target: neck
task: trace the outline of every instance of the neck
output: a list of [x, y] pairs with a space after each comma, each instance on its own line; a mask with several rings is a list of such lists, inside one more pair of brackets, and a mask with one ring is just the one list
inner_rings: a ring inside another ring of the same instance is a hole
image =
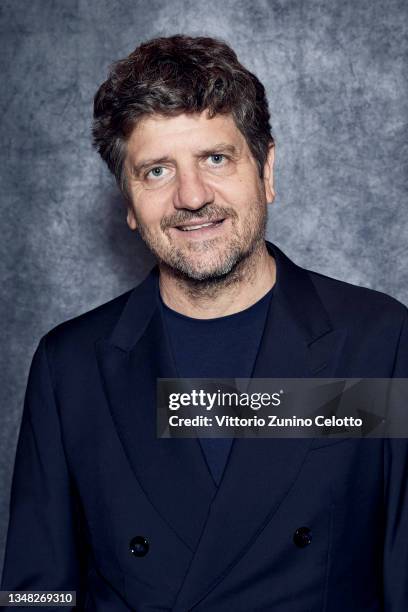
[[259, 300], [274, 286], [276, 279], [276, 268], [275, 261], [268, 251], [263, 239], [258, 248], [253, 251], [250, 256], [244, 259], [227, 275], [219, 279], [211, 279], [207, 281], [198, 281], [177, 275], [171, 269], [159, 263], [160, 277], [159, 281], [161, 297], [166, 305], [180, 313], [195, 318], [214, 318], [236, 313], [249, 307]]

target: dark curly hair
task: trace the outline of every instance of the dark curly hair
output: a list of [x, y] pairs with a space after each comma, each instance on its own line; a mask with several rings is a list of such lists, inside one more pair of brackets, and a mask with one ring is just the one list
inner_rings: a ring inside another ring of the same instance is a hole
[[123, 195], [129, 200], [124, 165], [127, 140], [140, 119], [149, 115], [175, 116], [182, 113], [199, 113], [207, 109], [210, 117], [220, 114], [231, 114], [237, 127], [243, 135], [257, 163], [261, 179], [269, 148], [274, 143], [269, 120], [270, 116], [264, 87], [260, 81], [239, 62], [234, 51], [223, 41], [207, 37], [191, 37], [183, 35], [156, 38], [140, 45], [127, 57], [111, 65], [108, 78], [99, 88], [94, 98], [93, 144], [114, 175]]

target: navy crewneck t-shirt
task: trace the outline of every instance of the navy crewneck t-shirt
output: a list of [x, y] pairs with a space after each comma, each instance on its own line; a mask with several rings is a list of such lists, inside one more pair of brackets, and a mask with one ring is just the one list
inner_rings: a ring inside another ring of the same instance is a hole
[[[183, 378], [250, 378], [252, 373], [259, 347], [273, 290], [273, 287], [263, 297], [250, 307], [233, 314], [210, 319], [199, 319], [186, 316], [170, 308], [164, 303], [160, 294], [160, 305], [168, 334], [178, 377]], [[206, 461], [215, 483], [219, 484], [232, 447], [233, 438], [199, 438]]]

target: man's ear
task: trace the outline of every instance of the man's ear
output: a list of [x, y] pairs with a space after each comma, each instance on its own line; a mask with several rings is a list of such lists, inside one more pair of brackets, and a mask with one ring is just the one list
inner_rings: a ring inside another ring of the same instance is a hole
[[137, 226], [137, 224], [133, 209], [132, 209], [131, 205], [129, 205], [127, 211], [127, 223], [130, 229], [132, 230], [136, 230]]
[[272, 203], [275, 197], [274, 182], [274, 171], [273, 173], [275, 156], [274, 152], [275, 148], [274, 144], [270, 144], [266, 161], [264, 167], [264, 174], [263, 179], [266, 197], [268, 203]]

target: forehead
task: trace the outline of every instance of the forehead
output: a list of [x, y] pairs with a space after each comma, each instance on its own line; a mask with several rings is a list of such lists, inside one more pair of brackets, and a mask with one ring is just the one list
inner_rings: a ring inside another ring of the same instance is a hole
[[165, 117], [161, 115], [151, 115], [143, 118], [133, 130], [128, 140], [127, 149], [130, 156], [135, 157], [143, 156], [157, 153], [157, 149], [169, 148], [174, 149], [178, 148], [192, 151], [210, 147], [220, 142], [233, 145], [240, 151], [245, 147], [246, 142], [242, 134], [237, 128], [231, 115], [216, 115], [209, 119], [207, 112], [197, 114], [181, 114], [174, 117]]

